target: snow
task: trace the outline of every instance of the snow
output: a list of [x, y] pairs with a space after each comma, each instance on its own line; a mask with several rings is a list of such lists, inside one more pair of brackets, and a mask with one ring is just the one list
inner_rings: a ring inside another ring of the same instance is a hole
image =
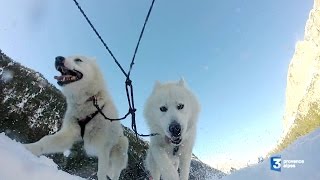
[[9, 89], [9, 90], [6, 88], [4, 88], [3, 91], [3, 93], [5, 96], [2, 102], [3, 103], [4, 103], [8, 100], [15, 97], [16, 91], [13, 90], [15, 89]]
[[[221, 179], [224, 180], [257, 180], [255, 179], [264, 180], [303, 180], [301, 179], [310, 180], [316, 180], [320, 179], [320, 158], [319, 154], [320, 150], [320, 128], [313, 132], [308, 135], [302, 137], [297, 140], [286, 149], [280, 153], [272, 156], [281, 156], [282, 164], [281, 168], [281, 172], [277, 171], [271, 170], [271, 166], [270, 159], [267, 159], [263, 162], [259, 164], [242, 169]], [[303, 164], [299, 163], [295, 164], [295, 168], [284, 168], [284, 164], [285, 160], [303, 160]]]
[[24, 109], [24, 105], [28, 102], [28, 98], [25, 97], [21, 100], [22, 101], [15, 106], [23, 110]]
[[7, 83], [13, 79], [13, 72], [12, 72], [8, 70], [3, 70], [2, 68], [1, 72], [1, 76], [0, 81], [4, 81], [2, 82]]
[[71, 151], [69, 150], [67, 150], [63, 152], [63, 154], [65, 157], [69, 157], [69, 156], [71, 153]]
[[[319, 154], [320, 150], [320, 128], [309, 134], [297, 140], [285, 150], [274, 156], [281, 156], [282, 162], [281, 172], [277, 171], [271, 170], [270, 159], [267, 159], [260, 163], [237, 171], [221, 179], [224, 180], [257, 180], [255, 179], [264, 180], [299, 180], [303, 179], [308, 180], [315, 180], [320, 179], [320, 158]], [[36, 157], [28, 151], [19, 143], [9, 138], [2, 132], [0, 135], [0, 157], [1, 161], [0, 166], [0, 180], [20, 180], [24, 179], [37, 180], [57, 180], [55, 179], [64, 180], [85, 180], [82, 178], [71, 175], [58, 169], [57, 165], [52, 160], [47, 158], [44, 156]], [[295, 164], [295, 168], [284, 168], [284, 162], [288, 160], [295, 161], [300, 163]], [[68, 157], [68, 151], [64, 154]], [[218, 178], [213, 178], [210, 180], [215, 180]]]
[[0, 166], [0, 180], [22, 180], [26, 179], [31, 180], [58, 180], [56, 179], [63, 180], [83, 180], [85, 179], [75, 176], [71, 175], [58, 169], [56, 164], [52, 160], [47, 158], [44, 156], [37, 157], [32, 154], [28, 151], [19, 143], [9, 138], [2, 132], [0, 135], [0, 157], [1, 161]]

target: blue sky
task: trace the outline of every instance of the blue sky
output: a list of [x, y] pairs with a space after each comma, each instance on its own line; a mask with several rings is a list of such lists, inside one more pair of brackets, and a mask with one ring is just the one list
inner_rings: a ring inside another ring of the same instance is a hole
[[[275, 144], [282, 131], [282, 118], [284, 110], [287, 67], [294, 52], [295, 43], [303, 38], [304, 26], [313, 4], [313, 0], [281, 0], [257, 1], [253, 0], [221, 1], [204, 0], [200, 1], [188, 0], [181, 1], [157, 0], [144, 35], [132, 74], [137, 110], [138, 129], [142, 133], [147, 133], [148, 129], [145, 125], [142, 114], [144, 102], [151, 91], [155, 80], [165, 81], [178, 79], [183, 76], [198, 98], [202, 107], [198, 128], [198, 134], [194, 152], [202, 160], [214, 166], [223, 161], [243, 161], [260, 155]], [[9, 56], [25, 65], [42, 73], [51, 83], [56, 84], [52, 77], [58, 73], [53, 69], [54, 57], [58, 55], [66, 56], [76, 54], [96, 57], [105, 77], [110, 91], [121, 114], [125, 114], [127, 107], [124, 86], [125, 79], [111, 58], [104, 49], [79, 12], [72, 0], [48, 0], [10, 1], [0, 0], [4, 8], [0, 12], [0, 48]], [[130, 1], [126, 0], [103, 0], [90, 1], [78, 0], [121, 64], [128, 69], [136, 42], [151, 0]], [[123, 123], [128, 126], [131, 120], [127, 119]]]

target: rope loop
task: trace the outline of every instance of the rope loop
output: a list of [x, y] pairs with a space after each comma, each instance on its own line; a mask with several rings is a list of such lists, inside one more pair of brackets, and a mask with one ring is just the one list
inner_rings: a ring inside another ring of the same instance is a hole
[[132, 80], [130, 78], [131, 71], [135, 62], [135, 58], [139, 48], [140, 42], [141, 40], [147, 23], [153, 7], [155, 0], [152, 0], [152, 2], [149, 9], [147, 14], [142, 28], [139, 37], [138, 41], [135, 48], [128, 72], [125, 72], [123, 68], [116, 58], [99, 33], [90, 20], [81, 7], [77, 0], [73, 0], [75, 4], [87, 22], [98, 38], [104, 47], [113, 59], [123, 74], [126, 78], [125, 84], [126, 86], [126, 93], [129, 107], [128, 111], [124, 117], [120, 118], [108, 118], [102, 111], [98, 105], [97, 99], [95, 96], [93, 99], [93, 104], [102, 116], [106, 119], [111, 121], [119, 121], [127, 118], [128, 115], [131, 115], [131, 121], [132, 129], [136, 135], [137, 138], [138, 134], [140, 136], [152, 136], [156, 135], [155, 133], [147, 135], [140, 134], [137, 132], [135, 116], [136, 109], [134, 103]]

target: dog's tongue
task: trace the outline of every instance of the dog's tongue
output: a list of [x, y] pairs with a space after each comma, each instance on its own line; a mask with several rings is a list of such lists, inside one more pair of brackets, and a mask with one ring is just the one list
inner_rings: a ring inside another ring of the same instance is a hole
[[55, 79], [59, 81], [71, 80], [75, 80], [77, 78], [75, 76], [69, 75], [63, 75], [59, 76], [54, 76], [54, 80]]
[[179, 137], [172, 137], [171, 140], [173, 141], [177, 141], [181, 138]]
[[55, 79], [59, 81], [62, 80], [64, 76], [54, 76], [54, 80]]
[[165, 140], [167, 143], [178, 142], [176, 141], [181, 141], [181, 138], [179, 137], [171, 137], [171, 138], [167, 136], [165, 136]]

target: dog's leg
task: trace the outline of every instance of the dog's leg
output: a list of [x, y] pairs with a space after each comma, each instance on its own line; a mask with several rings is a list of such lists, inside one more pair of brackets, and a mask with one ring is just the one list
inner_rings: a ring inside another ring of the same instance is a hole
[[180, 156], [180, 161], [179, 165], [180, 169], [180, 180], [188, 180], [189, 178], [190, 167], [191, 159], [191, 153], [192, 155], [191, 151], [187, 151]]
[[109, 145], [103, 144], [105, 145], [101, 145], [98, 150], [98, 170], [97, 174], [98, 180], [109, 180], [112, 175], [110, 169], [110, 157], [111, 146]]
[[61, 130], [54, 134], [45, 136], [38, 141], [37, 142], [28, 144], [24, 144], [25, 147], [35, 155], [39, 156], [39, 155], [51, 153], [63, 152], [68, 149], [70, 149], [77, 137], [77, 135], [72, 131], [65, 129], [61, 129]]
[[164, 148], [158, 146], [156, 147], [151, 147], [151, 149], [154, 161], [155, 161], [159, 168], [161, 173], [161, 178], [162, 176], [163, 180], [179, 180], [179, 175], [174, 166], [172, 163], [171, 159], [169, 158], [167, 153]]
[[113, 175], [114, 176], [110, 178], [113, 180], [118, 180], [120, 176], [122, 170], [126, 168], [128, 161], [128, 149], [129, 143], [127, 137], [123, 136], [119, 138], [119, 142], [112, 148], [110, 155], [111, 171]]
[[150, 178], [150, 179], [155, 180], [160, 180], [160, 171], [157, 165], [154, 160], [150, 150], [149, 150], [146, 157], [145, 164], [146, 168], [149, 172], [151, 177]]

